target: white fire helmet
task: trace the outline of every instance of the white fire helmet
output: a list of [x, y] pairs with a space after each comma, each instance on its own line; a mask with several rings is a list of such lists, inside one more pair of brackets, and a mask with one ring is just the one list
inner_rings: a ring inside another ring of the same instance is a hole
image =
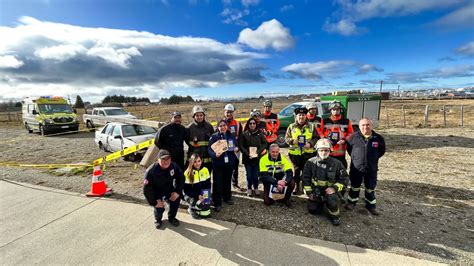
[[193, 107], [192, 112], [193, 116], [193, 118], [196, 113], [201, 113], [205, 114], [203, 107], [199, 105], [197, 105]]
[[231, 104], [227, 104], [226, 106], [225, 104], [224, 110], [229, 111], [235, 111], [235, 107]]

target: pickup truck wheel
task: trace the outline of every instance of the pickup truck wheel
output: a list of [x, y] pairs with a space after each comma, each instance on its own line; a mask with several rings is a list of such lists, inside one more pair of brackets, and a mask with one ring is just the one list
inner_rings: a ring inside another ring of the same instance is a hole
[[278, 132], [278, 137], [276, 141], [276, 145], [277, 143], [279, 147], [282, 148], [288, 147], [288, 146], [285, 140], [286, 130], [287, 129], [279, 129]]
[[138, 158], [137, 157], [135, 153], [132, 153], [124, 157], [124, 160], [132, 162], [136, 162], [134, 161]]
[[93, 129], [94, 127], [94, 126], [90, 120], [89, 119], [86, 123], [86, 127], [90, 129]]
[[29, 133], [33, 133], [33, 130], [29, 127], [27, 123], [25, 123], [25, 127], [28, 132]]

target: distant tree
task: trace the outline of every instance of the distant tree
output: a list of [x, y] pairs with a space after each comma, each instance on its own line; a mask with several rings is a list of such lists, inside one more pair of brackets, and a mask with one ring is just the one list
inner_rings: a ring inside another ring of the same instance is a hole
[[22, 107], [22, 103], [20, 102], [16, 102], [15, 107], [17, 108], [21, 108]]
[[113, 95], [111, 96], [106, 96], [102, 101], [103, 104], [110, 103], [131, 103], [142, 102], [146, 102], [150, 103], [150, 102], [149, 98], [143, 97], [144, 98], [131, 97], [120, 95]]
[[259, 99], [260, 101], [265, 99], [264, 98], [263, 96], [259, 96]]
[[85, 106], [83, 101], [80, 95], [77, 95], [75, 105], [74, 103], [74, 108], [84, 108], [84, 106]]

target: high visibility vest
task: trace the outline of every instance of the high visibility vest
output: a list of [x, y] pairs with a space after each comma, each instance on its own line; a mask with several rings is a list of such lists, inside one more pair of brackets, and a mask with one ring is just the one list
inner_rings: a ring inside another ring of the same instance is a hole
[[259, 164], [259, 168], [260, 172], [267, 172], [273, 177], [278, 180], [280, 180], [285, 176], [285, 172], [292, 169], [292, 165], [285, 157], [280, 154], [278, 156], [276, 160], [271, 159], [271, 158], [270, 154], [266, 154], [260, 159]]
[[192, 181], [190, 175], [185, 172], [185, 184], [198, 184], [196, 183], [207, 181], [209, 178], [210, 180], [210, 175], [209, 170], [205, 167], [203, 167], [199, 170], [193, 170], [193, 177]]
[[272, 132], [272, 134], [265, 135], [265, 137], [268, 143], [272, 143], [276, 141], [278, 137], [278, 131], [280, 124], [280, 122], [277, 115], [273, 113], [270, 113], [268, 116], [264, 115], [264, 119], [266, 124], [266, 128], [267, 132]]
[[315, 129], [316, 131], [314, 124], [307, 122], [302, 128], [298, 127], [295, 122], [289, 126], [287, 130], [290, 132], [291, 138], [293, 141], [294, 145], [291, 145], [289, 149], [289, 154], [294, 155], [301, 155], [305, 153], [309, 153], [310, 154], [315, 152], [314, 146], [307, 149], [303, 148], [299, 146], [299, 141], [303, 139], [306, 143], [312, 139]]
[[341, 145], [336, 143], [340, 140], [347, 140], [353, 132], [352, 124], [350, 120], [340, 116], [336, 118], [332, 116], [323, 120], [322, 125], [322, 137], [329, 139], [333, 145], [332, 149], [331, 156], [344, 156], [347, 148], [345, 143]]

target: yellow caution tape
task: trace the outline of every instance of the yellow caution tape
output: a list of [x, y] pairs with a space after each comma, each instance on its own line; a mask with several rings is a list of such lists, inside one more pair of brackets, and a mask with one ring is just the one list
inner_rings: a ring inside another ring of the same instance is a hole
[[[239, 122], [247, 122], [249, 118], [236, 118], [238, 119], [234, 119], [237, 120]], [[217, 122], [211, 122], [211, 125], [216, 126], [217, 124]]]
[[97, 159], [93, 161], [93, 165], [99, 165], [109, 161], [115, 160], [119, 158], [130, 154], [148, 147], [154, 144], [154, 139], [152, 139], [127, 148], [123, 150], [115, 152], [106, 156]]

